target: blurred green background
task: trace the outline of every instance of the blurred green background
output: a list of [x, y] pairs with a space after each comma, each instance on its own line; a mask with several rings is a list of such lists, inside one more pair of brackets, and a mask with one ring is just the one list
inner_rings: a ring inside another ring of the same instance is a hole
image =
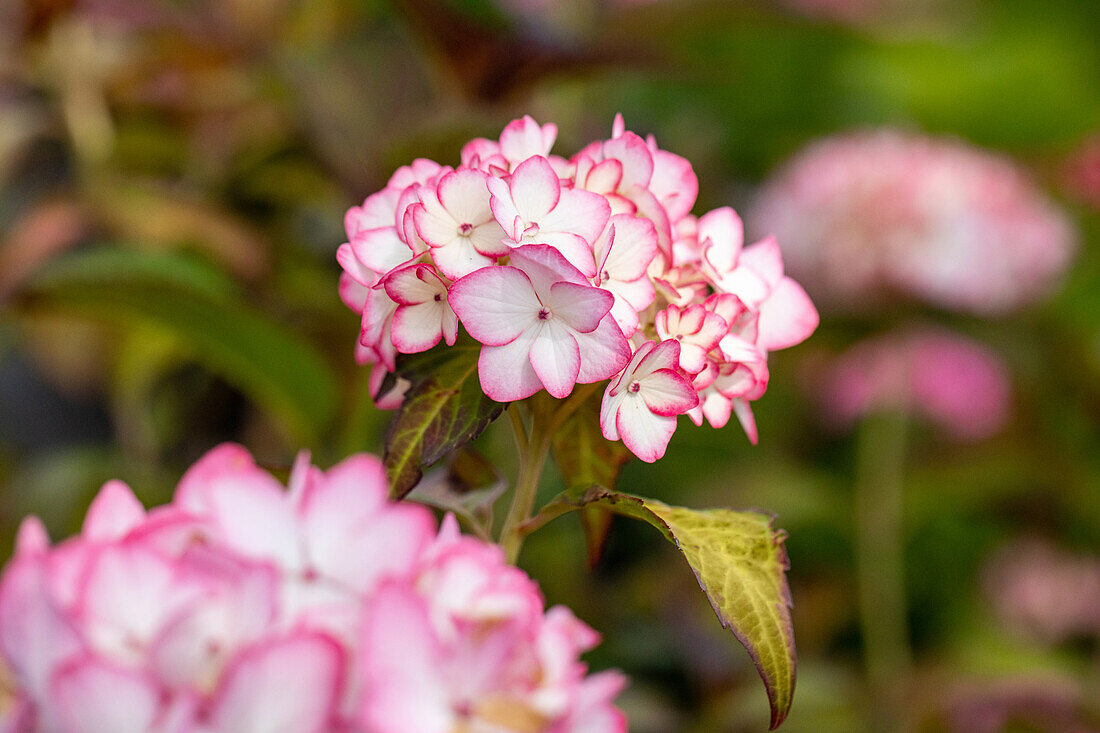
[[[805, 144], [828, 133], [886, 125], [951, 136], [1012, 155], [1067, 209], [1081, 232], [1081, 248], [1064, 285], [1051, 299], [1024, 312], [992, 320], [902, 309], [861, 317], [826, 314], [809, 343], [771, 356], [772, 386], [756, 407], [762, 440], [753, 448], [735, 424], [719, 431], [682, 424], [661, 463], [627, 465], [619, 487], [683, 505], [766, 508], [787, 531], [800, 677], [787, 730], [1100, 731], [1100, 206], [1064, 181], [1068, 160], [1100, 127], [1100, 5], [1093, 0], [881, 0], [855, 16], [799, 11], [795, 2], [322, 0], [8, 0], [0, 8], [0, 540], [6, 557], [20, 516], [37, 512], [57, 539], [77, 530], [87, 503], [104, 479], [123, 477], [146, 503], [163, 502], [186, 465], [221, 440], [239, 440], [272, 467], [288, 465], [301, 446], [325, 466], [356, 450], [380, 452], [388, 415], [373, 408], [352, 352], [360, 323], [337, 298], [335, 248], [344, 241], [343, 214], [416, 156], [455, 165], [461, 144], [473, 136], [495, 137], [506, 122], [525, 113], [559, 125], [558, 154], [608, 136], [613, 115], [692, 162], [700, 180], [699, 212], [728, 203], [745, 212], [766, 175]], [[858, 436], [824, 429], [815, 393], [815, 359], [917, 314], [986, 343], [1009, 364], [1014, 391], [1012, 423], [991, 440], [959, 446], [924, 424], [911, 426], [901, 453], [904, 647], [912, 652], [890, 680], [868, 679], [857, 601], [853, 498]], [[626, 669], [634, 683], [621, 700], [635, 731], [735, 732], [767, 729], [767, 702], [747, 655], [718, 624], [679, 556], [650, 528], [617, 519], [602, 561], [590, 572], [576, 519], [566, 517], [532, 537], [522, 559], [552, 603], [565, 602], [606, 636], [591, 663]], [[1053, 615], [1083, 594], [1095, 613], [1057, 633], [1043, 633], [1045, 619], [1015, 618], [1004, 578], [1039, 567], [1029, 578]], [[479, 442], [484, 452], [511, 466], [507, 431], [495, 424]]]

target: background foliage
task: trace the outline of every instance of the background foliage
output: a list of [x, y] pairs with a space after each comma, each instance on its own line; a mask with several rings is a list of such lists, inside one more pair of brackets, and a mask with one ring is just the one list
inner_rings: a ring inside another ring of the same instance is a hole
[[[620, 487], [677, 505], [767, 508], [786, 530], [800, 666], [794, 707], [784, 731], [852, 731], [868, 727], [868, 684], [894, 688], [905, 729], [958, 730], [1100, 730], [1095, 691], [1100, 683], [1099, 623], [1054, 640], [1013, 625], [995, 608], [1003, 585], [990, 567], [1036, 543], [1100, 568], [1100, 210], [1071, 195], [1064, 182], [1065, 161], [1100, 127], [1100, 6], [1090, 0], [970, 0], [897, 3], [870, 20], [844, 23], [766, 0], [717, 2], [364, 0], [19, 0], [0, 6], [0, 531], [6, 554], [19, 516], [35, 511], [58, 538], [75, 530], [93, 492], [107, 477], [124, 477], [147, 503], [163, 501], [185, 466], [220, 440], [239, 440], [273, 466], [287, 466], [302, 445], [324, 466], [357, 449], [379, 453], [389, 415], [374, 410], [351, 354], [359, 322], [337, 299], [335, 249], [343, 240], [343, 211], [383, 185], [393, 169], [419, 156], [454, 164], [462, 141], [495, 136], [506, 121], [525, 113], [560, 126], [558, 153], [608, 135], [613, 114], [692, 161], [701, 181], [698, 211], [729, 203], [744, 212], [766, 174], [810, 140], [834, 132], [882, 124], [952, 136], [1013, 155], [1070, 210], [1083, 234], [1076, 265], [1052, 301], [995, 321], [920, 312], [991, 345], [1010, 366], [1015, 391], [1012, 423], [994, 439], [962, 447], [920, 423], [909, 432], [904, 453], [904, 591], [912, 662], [899, 680], [866, 680], [855, 590], [853, 508], [857, 436], [824, 429], [815, 378], [819, 356], [914, 315], [892, 309], [864, 318], [826, 316], [808, 344], [772, 356], [771, 390], [757, 406], [762, 444], [753, 449], [735, 424], [719, 431], [682, 424], [663, 462], [626, 465]], [[567, 602], [607, 639], [591, 662], [627, 669], [635, 681], [623, 700], [635, 731], [744, 731], [766, 729], [768, 711], [750, 660], [717, 623], [678, 555], [645, 525], [615, 520], [603, 558], [588, 572], [582, 532], [571, 516], [533, 535], [521, 558], [552, 602]], [[510, 437], [498, 422], [477, 443], [509, 473]], [[1082, 591], [1071, 585], [1041, 589], [1059, 601]], [[551, 475], [546, 498], [562, 487]]]

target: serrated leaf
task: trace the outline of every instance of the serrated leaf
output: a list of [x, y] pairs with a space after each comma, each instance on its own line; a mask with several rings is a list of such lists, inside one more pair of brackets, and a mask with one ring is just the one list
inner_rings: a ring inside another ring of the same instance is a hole
[[23, 293], [26, 306], [71, 312], [123, 324], [150, 324], [167, 331], [192, 353], [195, 359], [236, 386], [279, 419], [291, 439], [304, 445], [317, 444], [336, 411], [336, 378], [333, 370], [309, 342], [236, 299], [225, 275], [184, 255], [163, 253], [154, 254], [101, 248], [63, 258], [44, 270]]
[[480, 345], [467, 337], [452, 346], [441, 344], [428, 352], [401, 357], [398, 362], [397, 374], [410, 381], [410, 386], [387, 434], [384, 460], [393, 495], [397, 498], [405, 496], [421, 478], [423, 468], [478, 436], [490, 422], [501, 414], [504, 404], [493, 401], [484, 395], [477, 376], [477, 362]]
[[771, 729], [778, 727], [787, 716], [792, 700], [796, 674], [796, 657], [790, 611], [791, 601], [785, 573], [789, 566], [783, 544], [785, 533], [772, 527], [773, 517], [759, 512], [722, 509], [697, 510], [670, 506], [658, 501], [597, 488], [579, 500], [578, 504], [604, 506], [615, 512], [648, 522], [678, 547], [694, 573], [723, 626], [730, 629], [750, 654], [764, 682], [771, 707]]

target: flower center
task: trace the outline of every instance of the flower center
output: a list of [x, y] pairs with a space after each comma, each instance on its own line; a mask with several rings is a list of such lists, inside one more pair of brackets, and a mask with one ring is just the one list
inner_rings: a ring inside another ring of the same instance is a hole
[[459, 226], [459, 233], [461, 236], [468, 237], [470, 236], [474, 228], [472, 224], [468, 223], [464, 223]]
[[628, 391], [632, 393], [638, 393], [641, 387], [640, 382], [635, 380], [630, 383], [628, 387]]
[[441, 293], [435, 293], [433, 297], [434, 301], [438, 303], [438, 302], [442, 302], [443, 297]]
[[539, 320], [546, 320], [550, 318], [551, 314], [550, 309], [544, 307], [539, 310], [537, 315]]
[[610, 274], [609, 272], [605, 270], [602, 274], [601, 281], [603, 283], [607, 283], [610, 279]]

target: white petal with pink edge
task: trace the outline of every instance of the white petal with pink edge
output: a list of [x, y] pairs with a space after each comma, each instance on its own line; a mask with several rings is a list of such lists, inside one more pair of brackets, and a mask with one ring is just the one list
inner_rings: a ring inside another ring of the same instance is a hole
[[535, 372], [549, 393], [560, 400], [571, 392], [576, 382], [580, 367], [580, 351], [577, 342], [569, 328], [557, 322], [557, 318], [550, 318], [545, 321], [531, 345], [530, 360]]
[[766, 350], [776, 350], [786, 348], [800, 343], [812, 334], [819, 324], [818, 312], [809, 297], [798, 283], [788, 277], [783, 277], [761, 305], [758, 325], [760, 346]]
[[210, 718], [219, 733], [320, 733], [328, 731], [343, 681], [343, 655], [341, 647], [324, 633], [298, 632], [286, 637], [261, 643], [239, 655], [225, 674], [214, 701]]
[[530, 278], [521, 270], [508, 266], [493, 266], [480, 269], [460, 279], [451, 286], [449, 297], [451, 306], [470, 334], [481, 343], [490, 346], [502, 346], [516, 339], [524, 329], [537, 321], [542, 304], [536, 296]]
[[71, 662], [58, 671], [51, 685], [51, 698], [63, 733], [147, 733], [152, 730], [160, 707], [160, 692], [153, 680], [138, 672], [115, 667], [91, 657]]
[[531, 363], [530, 354], [534, 340], [540, 329], [537, 324], [533, 324], [510, 343], [500, 346], [485, 346], [481, 349], [478, 362], [479, 380], [484, 392], [489, 398], [499, 402], [509, 402], [526, 398], [543, 388], [542, 382]]

